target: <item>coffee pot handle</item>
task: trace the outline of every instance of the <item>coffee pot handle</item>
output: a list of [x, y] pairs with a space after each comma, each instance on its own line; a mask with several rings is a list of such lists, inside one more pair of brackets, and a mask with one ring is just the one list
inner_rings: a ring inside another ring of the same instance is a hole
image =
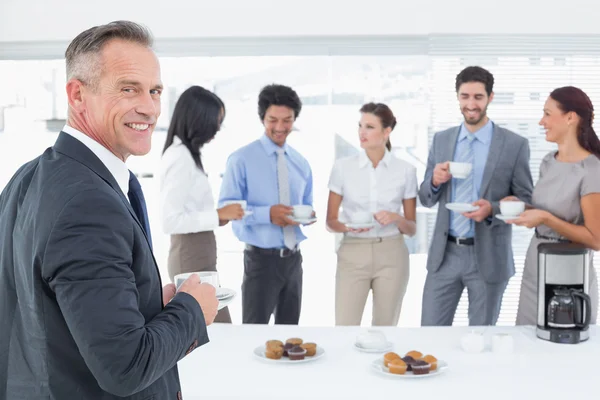
[[574, 321], [578, 328], [585, 328], [590, 325], [591, 319], [591, 301], [590, 296], [585, 293], [578, 291], [573, 290], [571, 293], [575, 301], [575, 297], [580, 297], [585, 307], [586, 312], [585, 317], [581, 323]]

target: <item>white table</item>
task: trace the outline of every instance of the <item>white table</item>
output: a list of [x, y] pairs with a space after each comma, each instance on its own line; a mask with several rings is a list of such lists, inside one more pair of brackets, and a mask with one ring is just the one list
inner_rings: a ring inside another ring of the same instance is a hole
[[[465, 327], [381, 328], [394, 345], [394, 350], [402, 355], [411, 349], [432, 354], [450, 365], [444, 373], [424, 379], [390, 379], [374, 373], [370, 368], [371, 362], [383, 354], [367, 354], [356, 351], [353, 346], [356, 336], [367, 328], [353, 327], [320, 328], [316, 327], [215, 324], [209, 327], [210, 342], [194, 351], [178, 363], [184, 400], [215, 399], [313, 399], [317, 398], [340, 399], [354, 398], [392, 400], [409, 399], [481, 399], [539, 399], [599, 398], [598, 389], [600, 353], [600, 341], [598, 325], [591, 327], [591, 338], [586, 342], [575, 345], [556, 344], [537, 339], [533, 327], [482, 327], [489, 346], [493, 333], [510, 333], [514, 339], [514, 354], [502, 355], [491, 352], [489, 348], [478, 354], [466, 354], [460, 347], [460, 338], [472, 328]], [[308, 363], [293, 365], [276, 365], [259, 360], [253, 355], [253, 349], [270, 339], [284, 340], [291, 337], [299, 337], [323, 347], [327, 353], [321, 359]]]

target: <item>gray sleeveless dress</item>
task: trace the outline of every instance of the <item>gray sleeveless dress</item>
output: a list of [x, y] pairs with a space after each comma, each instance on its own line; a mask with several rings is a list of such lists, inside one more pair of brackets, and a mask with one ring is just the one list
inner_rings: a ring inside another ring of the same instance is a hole
[[[591, 155], [582, 161], [574, 163], [561, 162], [556, 160], [554, 151], [545, 156], [541, 163], [539, 179], [533, 190], [532, 199], [532, 204], [535, 208], [548, 211], [557, 217], [574, 224], [583, 225], [584, 219], [580, 201], [583, 196], [593, 193], [600, 193], [600, 161], [595, 155]], [[519, 301], [516, 325], [535, 325], [537, 320], [537, 247], [539, 243], [556, 241], [560, 239], [566, 239], [548, 227], [542, 225], [538, 226], [529, 246], [526, 256]], [[592, 324], [596, 323], [598, 304], [598, 288], [596, 272], [593, 266], [593, 251], [590, 260], [590, 295], [592, 302]]]

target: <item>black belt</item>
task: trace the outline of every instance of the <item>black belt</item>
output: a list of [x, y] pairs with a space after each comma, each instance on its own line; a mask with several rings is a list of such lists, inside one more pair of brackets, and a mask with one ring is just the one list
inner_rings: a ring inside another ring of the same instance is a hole
[[452, 242], [459, 245], [468, 245], [466, 246], [474, 245], [474, 238], [458, 238], [448, 234], [447, 239], [448, 237], [448, 241]]
[[300, 250], [297, 246], [293, 249], [285, 248], [262, 248], [248, 244], [246, 244], [245, 249], [249, 251], [255, 252], [260, 254], [271, 255], [275, 255], [282, 258], [290, 257], [294, 254], [299, 252]]
[[571, 241], [567, 239], [558, 238], [546, 236], [542, 235], [538, 233], [537, 229], [535, 229], [535, 236], [536, 238], [546, 240], [553, 241], [561, 243], [570, 243]]

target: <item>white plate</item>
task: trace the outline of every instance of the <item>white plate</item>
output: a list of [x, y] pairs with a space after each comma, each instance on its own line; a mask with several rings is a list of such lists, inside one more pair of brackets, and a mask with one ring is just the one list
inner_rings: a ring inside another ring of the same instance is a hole
[[317, 221], [317, 218], [315, 217], [305, 219], [301, 219], [293, 217], [290, 218], [290, 219], [295, 222], [302, 224], [307, 224], [312, 223]]
[[321, 358], [325, 353], [325, 349], [317, 345], [317, 350], [315, 356], [308, 356], [301, 360], [291, 360], [287, 357], [283, 357], [278, 360], [270, 359], [265, 356], [265, 346], [261, 345], [254, 349], [254, 353], [255, 357], [267, 362], [278, 364], [295, 364], [311, 362], [315, 361]]
[[371, 367], [375, 372], [379, 374], [390, 378], [405, 379], [415, 379], [431, 377], [437, 376], [444, 372], [448, 368], [448, 364], [442, 360], [438, 360], [438, 364], [435, 371], [431, 371], [427, 374], [419, 375], [414, 375], [412, 371], [407, 371], [404, 375], [390, 373], [388, 368], [384, 366], [383, 362], [383, 358], [378, 358], [371, 363]]
[[361, 352], [368, 353], [381, 353], [390, 351], [393, 347], [393, 343], [389, 342], [386, 342], [386, 346], [379, 348], [374, 349], [372, 348], [366, 348], [361, 346], [357, 343], [354, 344], [354, 348], [359, 351]]
[[370, 222], [368, 223], [348, 223], [344, 224], [349, 228], [354, 229], [375, 228], [376, 224], [375, 222]]
[[446, 206], [447, 209], [456, 212], [470, 212], [475, 211], [479, 209], [479, 206], [475, 206], [469, 203], [447, 203]]
[[503, 221], [511, 220], [515, 220], [519, 218], [519, 216], [507, 216], [500, 214], [496, 214], [495, 217]]

